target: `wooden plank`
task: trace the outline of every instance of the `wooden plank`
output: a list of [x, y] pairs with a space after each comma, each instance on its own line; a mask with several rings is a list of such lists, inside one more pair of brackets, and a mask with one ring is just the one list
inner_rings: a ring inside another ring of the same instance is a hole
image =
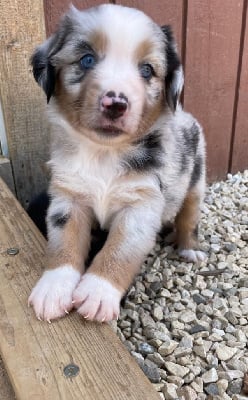
[[[159, 400], [159, 396], [143, 373], [116, 336], [109, 325], [86, 322], [76, 313], [72, 313], [68, 316], [50, 324], [38, 321], [35, 317], [32, 308], [27, 307], [28, 296], [44, 267], [45, 240], [3, 182], [0, 181], [0, 307], [0, 351], [18, 400], [40, 399], [45, 400], [72, 400], [76, 399], [93, 400]], [[72, 363], [76, 364], [79, 368], [79, 374], [75, 377], [70, 379], [65, 377], [63, 371], [64, 367]], [[7, 248], [19, 248], [19, 253], [15, 255], [8, 255]]]
[[1, 17], [0, 32], [0, 95], [2, 104], [10, 158], [12, 163], [14, 176], [16, 184], [17, 195], [23, 205], [26, 205], [35, 192], [39, 192], [45, 185], [46, 180], [43, 168], [43, 164], [47, 157], [47, 130], [44, 115], [45, 98], [33, 78], [29, 60], [35, 46], [44, 40], [45, 32], [43, 9], [43, 0], [29, 0], [24, 1], [18, 0], [8, 1], [0, 0]]
[[242, 171], [248, 168], [248, 119], [247, 115], [248, 101], [248, 20], [247, 3], [246, 5], [244, 27], [246, 27], [244, 39], [243, 51], [242, 60], [240, 82], [238, 97], [237, 113], [236, 120], [234, 141], [232, 159], [231, 171], [234, 173], [238, 171]]
[[207, 139], [208, 169], [208, 175], [211, 180], [219, 179], [224, 177], [228, 169], [229, 154], [232, 131], [232, 122], [239, 54], [243, 1], [223, 0], [188, 0], [188, 7], [187, 30], [185, 76], [184, 104], [186, 109], [193, 113], [203, 125]]
[[183, 10], [183, 0], [162, 0], [164, 1], [156, 0], [151, 1], [149, 0], [123, 0], [119, 1], [117, 0], [116, 3], [119, 4], [140, 9], [146, 13], [160, 25], [164, 25], [168, 24], [171, 25], [178, 45], [178, 48], [180, 55], [182, 51], [181, 46], [183, 45], [182, 40], [182, 32]]
[[[72, 4], [72, 0], [44, 0], [44, 10], [45, 14], [46, 28], [47, 36], [50, 36], [54, 31], [57, 25], [60, 18], [69, 8], [70, 4]], [[84, 9], [102, 4], [102, 0], [74, 0], [73, 3], [74, 6], [79, 9]], [[105, 2], [108, 3], [108, 1]]]
[[10, 160], [0, 155], [0, 176], [4, 181], [12, 192], [13, 194], [17, 194], [15, 192], [15, 189], [12, 171]]

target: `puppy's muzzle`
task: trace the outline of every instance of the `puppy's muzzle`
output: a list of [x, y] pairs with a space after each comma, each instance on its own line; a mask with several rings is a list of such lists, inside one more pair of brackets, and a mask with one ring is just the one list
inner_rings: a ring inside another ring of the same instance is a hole
[[119, 95], [117, 95], [114, 91], [110, 91], [103, 95], [100, 105], [101, 107], [101, 112], [103, 113], [104, 117], [110, 120], [116, 120], [123, 116], [126, 112], [128, 107], [128, 99], [123, 93], [119, 93]]

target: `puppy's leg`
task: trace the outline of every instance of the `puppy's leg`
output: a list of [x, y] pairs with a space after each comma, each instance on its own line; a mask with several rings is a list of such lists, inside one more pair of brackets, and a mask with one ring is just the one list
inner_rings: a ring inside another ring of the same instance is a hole
[[191, 262], [203, 261], [206, 257], [205, 253], [197, 249], [197, 234], [199, 218], [200, 210], [201, 196], [197, 189], [198, 188], [192, 188], [188, 193], [183, 203], [182, 207], [175, 220], [176, 234], [176, 239], [178, 246], [178, 251], [181, 256], [187, 260]]
[[90, 210], [86, 207], [82, 207], [73, 200], [61, 197], [54, 197], [48, 211], [48, 215], [47, 219], [49, 240], [48, 245], [48, 268], [33, 289], [29, 298], [29, 304], [33, 305], [37, 318], [49, 321], [62, 316], [69, 312], [72, 307], [72, 293], [79, 281], [84, 268], [84, 262], [88, 253], [90, 242], [90, 236], [92, 217]]
[[119, 305], [121, 298], [131, 283], [136, 273], [138, 272], [142, 262], [153, 246], [155, 242], [156, 234], [160, 229], [163, 200], [156, 201], [151, 199], [148, 204], [131, 207], [127, 207], [119, 212], [112, 223], [107, 241], [102, 249], [95, 257], [87, 273], [83, 275], [80, 283], [73, 294], [74, 301], [79, 313], [90, 320], [96, 320], [102, 322], [118, 318], [119, 312]]

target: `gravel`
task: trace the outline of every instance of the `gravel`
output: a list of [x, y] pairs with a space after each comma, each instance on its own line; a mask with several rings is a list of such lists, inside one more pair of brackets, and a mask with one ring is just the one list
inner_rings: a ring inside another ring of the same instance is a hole
[[228, 174], [226, 181], [215, 183], [207, 189], [205, 201], [203, 205], [199, 239], [201, 248], [208, 253], [208, 259], [198, 264], [186, 263], [177, 256], [173, 248], [165, 238], [159, 238], [153, 252], [148, 256], [126, 298], [117, 325], [112, 324], [120, 338], [158, 391], [162, 400], [203, 400], [207, 399], [240, 400], [247, 399], [244, 382], [247, 378], [248, 364], [248, 195], [248, 170], [234, 175]]

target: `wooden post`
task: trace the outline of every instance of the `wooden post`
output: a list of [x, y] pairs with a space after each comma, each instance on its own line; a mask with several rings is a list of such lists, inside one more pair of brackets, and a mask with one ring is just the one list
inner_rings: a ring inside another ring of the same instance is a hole
[[34, 194], [44, 188], [46, 179], [43, 169], [43, 165], [47, 157], [48, 137], [44, 114], [45, 97], [33, 78], [29, 60], [35, 46], [43, 41], [45, 37], [45, 30], [43, 6], [43, 0], [14, 0], [8, 1], [0, 0], [1, 17], [0, 32], [0, 94], [4, 117], [9, 153], [12, 164], [18, 199], [25, 206]]

